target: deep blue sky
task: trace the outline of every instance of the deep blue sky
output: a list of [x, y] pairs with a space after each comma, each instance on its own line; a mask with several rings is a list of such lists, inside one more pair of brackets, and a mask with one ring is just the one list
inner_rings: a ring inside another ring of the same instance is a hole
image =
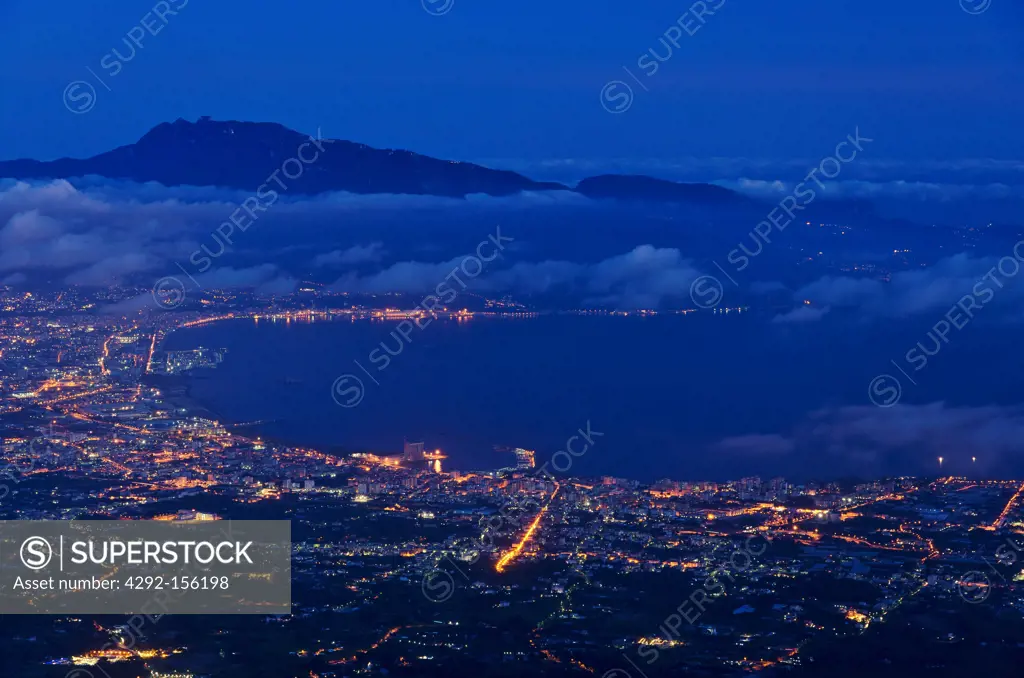
[[[671, 26], [690, 4], [687, 0], [630, 2], [603, 0], [458, 0], [445, 16], [430, 16], [417, 0], [332, 0], [217, 2], [192, 0], [155, 36], [146, 35], [137, 56], [99, 90], [95, 109], [75, 116], [63, 106], [62, 93], [71, 80], [94, 81], [87, 68], [105, 76], [99, 61], [115, 47], [128, 56], [122, 38], [154, 6], [154, 0], [3, 0], [0, 6], [0, 57], [7, 66], [0, 76], [0, 158], [83, 156], [131, 142], [160, 121], [201, 116], [269, 121], [385, 147], [403, 147], [443, 157], [485, 159], [734, 157], [769, 158], [820, 157], [856, 125], [876, 140], [879, 156], [898, 159], [1024, 158], [1024, 2], [995, 0], [983, 14], [966, 14], [958, 0], [787, 0], [780, 2], [729, 0], [694, 36], [683, 35], [680, 47], [653, 77], [645, 78], [635, 62]], [[608, 80], [624, 78], [624, 64], [646, 82], [629, 112], [613, 116], [600, 107], [599, 92]]]

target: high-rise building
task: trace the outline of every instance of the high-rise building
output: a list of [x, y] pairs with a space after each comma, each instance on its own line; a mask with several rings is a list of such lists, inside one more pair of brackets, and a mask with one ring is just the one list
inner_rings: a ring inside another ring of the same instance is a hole
[[405, 442], [403, 458], [405, 462], [420, 462], [424, 460], [424, 442]]
[[741, 492], [752, 493], [758, 492], [761, 488], [762, 482], [759, 477], [753, 476], [755, 477], [750, 477], [742, 478], [739, 482]]
[[520, 448], [516, 448], [514, 451], [516, 458], [516, 468], [526, 470], [535, 468], [535, 452], [533, 451]]

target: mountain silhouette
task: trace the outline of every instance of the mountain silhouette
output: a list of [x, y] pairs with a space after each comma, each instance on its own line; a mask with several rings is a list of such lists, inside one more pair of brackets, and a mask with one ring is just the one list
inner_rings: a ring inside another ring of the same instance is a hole
[[91, 175], [137, 182], [156, 182], [168, 186], [210, 186], [253, 191], [265, 184], [291, 194], [308, 195], [339, 191], [361, 194], [411, 194], [463, 198], [471, 194], [506, 196], [526, 191], [575, 191], [589, 197], [720, 204], [747, 200], [729, 189], [707, 184], [683, 184], [645, 177], [607, 175], [584, 180], [574, 189], [555, 182], [538, 182], [515, 172], [491, 169], [472, 163], [439, 159], [403, 150], [378, 149], [350, 141], [310, 137], [275, 123], [216, 121], [204, 116], [194, 123], [182, 119], [156, 126], [136, 142], [89, 158], [40, 161], [26, 159], [0, 162], [0, 177], [19, 179], [68, 179]]

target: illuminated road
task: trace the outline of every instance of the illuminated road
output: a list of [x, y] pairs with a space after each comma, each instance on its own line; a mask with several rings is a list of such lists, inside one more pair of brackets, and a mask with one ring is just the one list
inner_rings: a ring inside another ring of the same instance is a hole
[[547, 503], [540, 511], [528, 528], [520, 541], [511, 549], [502, 556], [496, 566], [496, 571], [501, 574], [512, 561], [520, 555], [535, 533], [539, 526], [551, 503], [555, 498], [559, 491], [560, 485], [556, 483], [555, 488]]
[[1022, 484], [1010, 499], [997, 519], [992, 523], [991, 528], [993, 529], [997, 529], [1003, 526], [1014, 506], [1024, 492], [1024, 484]]

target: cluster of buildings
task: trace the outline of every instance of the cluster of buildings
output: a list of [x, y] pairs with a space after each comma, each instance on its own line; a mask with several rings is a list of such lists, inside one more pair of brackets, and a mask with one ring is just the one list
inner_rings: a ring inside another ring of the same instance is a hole
[[[193, 409], [167, 379], [180, 371], [217, 366], [218, 351], [162, 352], [163, 341], [174, 329], [234, 317], [309, 320], [310, 311], [263, 313], [240, 310], [125, 317], [94, 315], [72, 294], [67, 300], [9, 299], [0, 326], [0, 519], [70, 519], [84, 516], [185, 521], [276, 517], [293, 521], [293, 614], [284, 618], [160, 620], [128, 656], [96, 646], [97, 620], [36, 619], [32, 637], [82, 646], [67, 655], [91, 662], [142, 662], [153, 677], [212, 674], [209, 656], [232, 657], [231, 643], [264, 633], [279, 675], [341, 676], [382, 675], [420, 666], [457, 668], [464, 661], [510, 664], [520, 670], [606, 672], [625, 656], [709, 667], [767, 668], [799, 664], [808, 648], [825, 638], [853, 637], [900, 614], [945, 613], [980, 603], [994, 614], [1024, 611], [1018, 541], [1024, 546], [1024, 484], [961, 478], [885, 478], [857, 484], [793, 482], [780, 478], [745, 477], [731, 482], [638, 481], [611, 477], [577, 478], [539, 469], [535, 450], [508, 449], [509, 467], [470, 473], [442, 467], [443, 452], [406, 440], [400, 452], [338, 455], [245, 435]], [[37, 664], [60, 662], [40, 643], [34, 646]]]

